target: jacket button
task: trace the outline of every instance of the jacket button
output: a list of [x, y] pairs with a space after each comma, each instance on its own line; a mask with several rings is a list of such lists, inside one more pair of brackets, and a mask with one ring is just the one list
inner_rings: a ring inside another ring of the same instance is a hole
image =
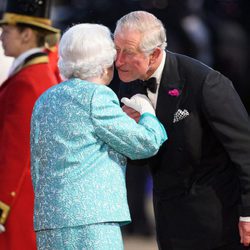
[[9, 194], [13, 197], [17, 196], [16, 195], [16, 191], [15, 193], [14, 191]]
[[121, 165], [124, 166], [126, 165], [126, 160], [121, 160]]

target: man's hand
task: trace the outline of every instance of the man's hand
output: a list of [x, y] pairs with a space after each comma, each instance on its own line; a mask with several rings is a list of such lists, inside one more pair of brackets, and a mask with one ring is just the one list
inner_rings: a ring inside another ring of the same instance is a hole
[[140, 118], [140, 113], [133, 109], [125, 105], [122, 107], [122, 109], [129, 117], [133, 119], [138, 123], [138, 122]]
[[250, 244], [250, 222], [240, 221], [239, 224], [239, 230], [241, 239], [241, 243], [245, 246], [249, 246]]

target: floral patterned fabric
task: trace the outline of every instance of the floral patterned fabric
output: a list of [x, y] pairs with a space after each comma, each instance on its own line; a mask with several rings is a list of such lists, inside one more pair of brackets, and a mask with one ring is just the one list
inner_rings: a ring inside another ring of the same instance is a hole
[[68, 228], [57, 229], [37, 231], [37, 245], [39, 250], [102, 250], [123, 250], [124, 248], [119, 224], [115, 223], [100, 223], [98, 224], [94, 224], [83, 226]]
[[32, 116], [31, 135], [32, 178], [35, 194], [35, 203], [34, 220], [35, 230], [58, 228], [84, 225], [102, 222], [117, 222], [121, 224], [130, 222], [130, 216], [127, 201], [125, 181], [126, 156], [135, 159], [150, 157], [156, 153], [161, 145], [167, 138], [166, 133], [161, 124], [155, 117], [147, 114], [142, 117], [138, 124], [124, 113], [120, 107], [117, 97], [109, 87], [76, 79], [71, 79], [51, 88], [41, 96], [35, 105]]

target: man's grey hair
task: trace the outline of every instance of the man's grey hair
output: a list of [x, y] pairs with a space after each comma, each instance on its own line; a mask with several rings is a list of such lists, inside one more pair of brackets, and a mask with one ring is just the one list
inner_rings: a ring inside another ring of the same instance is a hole
[[61, 75], [65, 78], [79, 78], [83, 80], [94, 77], [100, 77], [104, 72], [104, 70], [112, 66], [114, 62], [116, 56], [116, 52], [114, 44], [112, 39], [110, 30], [105, 26], [98, 24], [83, 23], [85, 24], [78, 24], [68, 29], [63, 35], [60, 41], [59, 46], [59, 60], [58, 64]]
[[114, 36], [119, 33], [124, 29], [132, 30], [134, 31], [138, 31], [143, 35], [142, 40], [140, 45], [140, 49], [144, 52], [150, 52], [157, 47], [159, 47], [163, 50], [166, 48], [167, 44], [166, 30], [165, 29], [163, 23], [152, 14], [148, 12], [144, 11], [133, 11], [124, 16], [120, 19], [117, 22], [116, 28], [114, 34]]

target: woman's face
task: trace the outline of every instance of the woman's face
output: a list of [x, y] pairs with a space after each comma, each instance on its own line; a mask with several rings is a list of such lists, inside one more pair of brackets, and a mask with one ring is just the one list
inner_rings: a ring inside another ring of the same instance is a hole
[[113, 78], [114, 72], [114, 65], [111, 66], [111, 67], [107, 69], [106, 77], [105, 81], [106, 85], [109, 85]]
[[2, 40], [2, 45], [4, 50], [4, 54], [7, 56], [8, 56], [16, 58], [23, 52], [23, 46], [24, 42], [23, 39], [23, 35], [16, 26], [12, 25], [3, 25], [2, 28], [2, 32], [0, 38], [1, 42]]

